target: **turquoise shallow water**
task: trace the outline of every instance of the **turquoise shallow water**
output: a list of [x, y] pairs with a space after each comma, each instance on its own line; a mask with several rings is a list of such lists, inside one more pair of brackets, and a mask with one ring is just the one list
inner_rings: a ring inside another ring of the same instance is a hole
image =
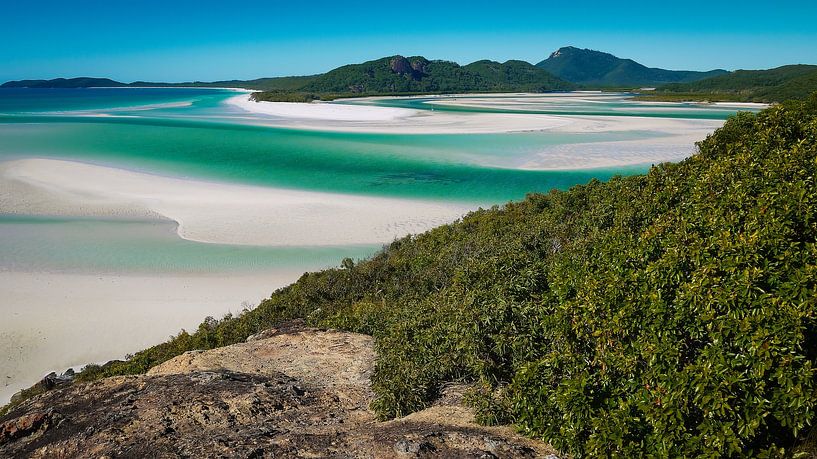
[[35, 217], [0, 215], [0, 271], [25, 271], [104, 273], [117, 273], [126, 272], [144, 274], [209, 274], [214, 273], [237, 274], [254, 271], [306, 271], [340, 265], [339, 261], [346, 257], [356, 258], [380, 249], [379, 245], [361, 245], [330, 247], [264, 247], [199, 243], [180, 239], [176, 234], [176, 224], [172, 222]]
[[132, 110], [160, 104], [170, 104], [182, 102], [196, 104], [199, 108], [217, 106], [226, 96], [235, 95], [234, 91], [191, 88], [102, 88], [58, 89], [0, 88], [0, 113], [10, 114], [29, 113], [38, 113], [55, 111], [116, 110]]
[[[612, 133], [563, 134], [546, 132], [464, 135], [407, 135], [321, 132], [248, 125], [247, 113], [238, 113], [222, 103], [237, 93], [226, 90], [192, 89], [88, 89], [64, 90], [0, 89], [0, 161], [33, 157], [69, 159], [181, 177], [308, 190], [463, 202], [478, 206], [486, 206], [523, 198], [527, 193], [563, 189], [595, 178], [605, 180], [614, 175], [644, 172], [649, 164], [620, 168], [565, 171], [532, 171], [512, 168], [540, 149], [560, 145], [648, 139], [662, 134], [639, 131]], [[190, 242], [178, 238], [169, 224], [150, 222], [122, 222], [76, 219], [30, 219], [0, 216], [0, 270], [21, 269], [156, 272], [211, 272], [296, 267], [306, 270], [332, 265], [345, 256], [361, 257], [375, 252], [376, 246], [275, 248], [238, 247]], [[620, 116], [654, 116], [722, 119], [734, 112], [723, 109], [634, 103], [619, 95], [593, 102], [568, 100], [544, 106], [539, 101], [510, 110], [515, 113], [602, 114]], [[427, 99], [377, 100], [378, 105], [454, 111], [508, 111], [501, 110], [430, 105]]]
[[[615, 174], [645, 171], [644, 166], [620, 169], [565, 171], [529, 171], [480, 166], [480, 162], [502, 162], [505, 157], [521, 156], [541, 146], [588, 141], [593, 138], [562, 135], [546, 137], [541, 134], [469, 135], [444, 135], [430, 136], [312, 132], [222, 123], [207, 123], [173, 120], [107, 119], [101, 122], [91, 118], [73, 122], [61, 118], [15, 117], [13, 122], [0, 125], [3, 146], [0, 150], [0, 160], [27, 157], [47, 157], [73, 159], [181, 176], [301, 189], [385, 196], [463, 201], [487, 204], [522, 198], [529, 192], [563, 188], [595, 178], [606, 179]], [[597, 141], [639, 139], [639, 133], [598, 134]]]
[[[546, 114], [555, 115], [642, 117], [696, 119], [724, 120], [735, 113], [735, 109], [728, 107], [695, 103], [676, 103], [640, 102], [632, 100], [631, 94], [606, 94], [588, 93], [583, 97], [561, 97], [557, 94], [552, 94], [544, 101], [541, 95], [513, 95], [515, 102], [504, 107], [480, 107], [434, 103], [442, 101], [465, 101], [476, 98], [467, 96], [423, 97], [365, 100], [340, 100], [339, 103], [453, 112], [470, 113]], [[479, 97], [488, 100], [498, 96]], [[753, 108], [743, 108], [747, 110], [757, 110]]]

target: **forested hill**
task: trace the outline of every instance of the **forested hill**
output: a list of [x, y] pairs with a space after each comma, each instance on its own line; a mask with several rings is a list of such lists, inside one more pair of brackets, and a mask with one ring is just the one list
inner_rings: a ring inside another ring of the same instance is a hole
[[630, 59], [622, 59], [608, 53], [587, 49], [581, 49], [574, 47], [563, 47], [551, 54], [546, 60], [535, 65], [562, 79], [585, 86], [600, 87], [621, 87], [658, 86], [669, 83], [694, 81], [726, 73], [726, 70], [714, 70], [706, 72], [668, 70], [657, 68], [649, 68]]
[[123, 87], [128, 85], [126, 84], [106, 78], [79, 77], [67, 79], [65, 78], [60, 78], [48, 80], [26, 80], [10, 81], [2, 84], [0, 87], [5, 88], [78, 88], [101, 87]]
[[[798, 450], [814, 454], [817, 419], [817, 139], [817, 93], [805, 102], [788, 102], [754, 114], [741, 112], [699, 145], [699, 152], [682, 163], [657, 165], [648, 174], [589, 183], [566, 191], [531, 195], [522, 202], [472, 213], [458, 222], [395, 241], [368, 261], [345, 260], [340, 268], [307, 274], [240, 316], [206, 320], [197, 328], [122, 361], [86, 368], [76, 380], [87, 381], [110, 375], [139, 373], [188, 350], [213, 348], [239, 342], [287, 318], [305, 318], [311, 325], [367, 333], [375, 338], [379, 357], [372, 378], [376, 411], [385, 418], [403, 415], [431, 404], [449, 381], [473, 384], [471, 401], [483, 422], [507, 422], [575, 457], [784, 457]], [[16, 401], [42, 390], [34, 388]]]
[[343, 66], [319, 76], [304, 86], [301, 90], [319, 93], [354, 93], [358, 94], [393, 93], [485, 92], [514, 91], [541, 92], [545, 91], [574, 89], [574, 85], [563, 81], [524, 61], [509, 61], [502, 63], [485, 60], [462, 66], [454, 62], [439, 60], [430, 60], [418, 56], [412, 57], [392, 56], [362, 63]]
[[691, 83], [665, 85], [660, 88], [655, 94], [702, 96], [710, 96], [715, 99], [726, 98], [731, 100], [761, 102], [778, 102], [790, 99], [802, 99], [817, 90], [817, 65], [789, 65], [767, 70], [740, 70], [719, 76]]

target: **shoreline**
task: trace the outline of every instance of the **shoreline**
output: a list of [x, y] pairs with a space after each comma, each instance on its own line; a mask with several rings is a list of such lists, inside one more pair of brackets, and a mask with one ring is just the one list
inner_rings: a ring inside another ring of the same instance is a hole
[[246, 94], [229, 98], [223, 103], [246, 115], [242, 119], [251, 124], [265, 126], [324, 132], [338, 132], [392, 134], [498, 134], [532, 132], [582, 133], [642, 130], [655, 130], [670, 133], [679, 129], [704, 126], [697, 134], [702, 138], [722, 125], [725, 120], [639, 116], [616, 116], [594, 115], [451, 112], [365, 105], [318, 102], [313, 103], [252, 101]]
[[387, 243], [411, 233], [418, 233], [455, 220], [478, 206], [458, 203], [353, 195], [202, 181], [161, 176], [71, 161], [48, 159], [24, 159], [0, 163], [0, 203], [5, 213], [24, 215], [78, 216], [154, 219], [158, 216], [178, 222], [178, 235], [190, 241], [242, 245], [279, 246], [324, 246]]

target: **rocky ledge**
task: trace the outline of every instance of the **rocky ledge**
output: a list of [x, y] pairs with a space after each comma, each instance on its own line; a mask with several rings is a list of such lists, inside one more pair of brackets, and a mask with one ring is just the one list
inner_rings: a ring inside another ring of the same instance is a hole
[[90, 383], [67, 385], [28, 400], [0, 419], [0, 457], [234, 457], [255, 458], [278, 457], [554, 457], [547, 445], [517, 435], [510, 428], [477, 426], [471, 411], [461, 404], [462, 387], [449, 387], [436, 405], [398, 420], [379, 422], [369, 407], [373, 395], [368, 384], [376, 356], [372, 339], [365, 335], [307, 328], [297, 321], [250, 338], [247, 342], [213, 350], [189, 352], [151, 369], [147, 375], [108, 378]]

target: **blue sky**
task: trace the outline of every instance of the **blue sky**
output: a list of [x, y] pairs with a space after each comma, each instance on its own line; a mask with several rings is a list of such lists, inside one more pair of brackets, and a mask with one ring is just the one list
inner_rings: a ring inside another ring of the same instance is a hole
[[607, 2], [483, 1], [340, 1], [236, 2], [153, 0], [60, 1], [44, 0], [35, 2], [5, 1], [0, 8], [0, 80], [81, 76], [105, 76], [124, 81], [142, 80], [163, 81], [209, 80], [320, 73], [340, 65], [396, 54], [417, 55], [466, 63], [485, 58], [496, 60], [519, 59], [537, 63], [558, 47], [569, 45], [598, 49], [634, 59], [646, 65], [673, 69], [766, 68], [792, 63], [817, 63], [817, 1], [709, 1], [612, 3]]

